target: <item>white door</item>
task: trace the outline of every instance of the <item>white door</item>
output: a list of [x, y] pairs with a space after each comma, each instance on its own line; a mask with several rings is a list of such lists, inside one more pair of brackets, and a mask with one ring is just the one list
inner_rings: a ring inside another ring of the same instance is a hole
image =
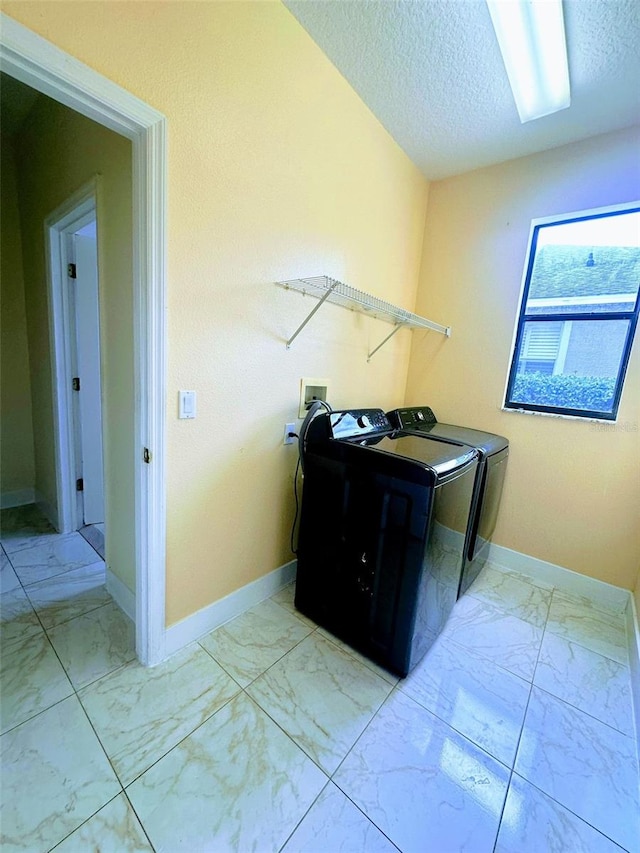
[[79, 387], [76, 391], [75, 421], [78, 479], [82, 479], [82, 491], [78, 492], [81, 510], [80, 520], [85, 524], [104, 523], [104, 486], [101, 408], [100, 339], [96, 229], [95, 220], [71, 236], [71, 252], [74, 260], [76, 277], [69, 279], [73, 294], [76, 360], [74, 387], [79, 383]]

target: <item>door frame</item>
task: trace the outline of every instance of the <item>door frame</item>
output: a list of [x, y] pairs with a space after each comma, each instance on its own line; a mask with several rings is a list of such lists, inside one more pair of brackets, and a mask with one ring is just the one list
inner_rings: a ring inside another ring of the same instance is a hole
[[[0, 67], [2, 71], [132, 141], [133, 191], [134, 406], [135, 496], [136, 653], [141, 663], [149, 666], [158, 663], [165, 658], [165, 563], [166, 549], [165, 422], [166, 400], [166, 134], [166, 117], [116, 84], [6, 15], [0, 12]], [[149, 465], [145, 461], [145, 448], [150, 455]]]
[[98, 176], [96, 176], [51, 213], [45, 221], [45, 244], [47, 251], [47, 278], [51, 360], [53, 379], [54, 429], [55, 437], [58, 525], [60, 533], [68, 533], [78, 530], [79, 524], [75, 482], [77, 473], [76, 442], [73, 407], [73, 393], [69, 383], [72, 370], [72, 335], [75, 325], [71, 317], [72, 308], [67, 287], [68, 236], [83, 225], [86, 220], [97, 215]]

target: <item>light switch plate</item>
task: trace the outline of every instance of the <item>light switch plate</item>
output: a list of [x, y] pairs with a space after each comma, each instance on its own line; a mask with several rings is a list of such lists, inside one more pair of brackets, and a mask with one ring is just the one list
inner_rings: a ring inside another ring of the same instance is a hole
[[179, 393], [179, 419], [192, 419], [196, 417], [196, 392], [181, 390]]

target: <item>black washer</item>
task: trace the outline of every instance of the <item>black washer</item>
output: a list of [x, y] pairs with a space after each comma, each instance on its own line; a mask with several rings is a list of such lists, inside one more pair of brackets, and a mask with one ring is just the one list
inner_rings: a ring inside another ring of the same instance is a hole
[[466, 537], [478, 460], [476, 449], [434, 441], [394, 430], [382, 410], [360, 408], [316, 415], [307, 431], [304, 455], [304, 483], [298, 551], [296, 606], [310, 618], [390, 670], [404, 676], [415, 666], [440, 632], [456, 600], [466, 553]]

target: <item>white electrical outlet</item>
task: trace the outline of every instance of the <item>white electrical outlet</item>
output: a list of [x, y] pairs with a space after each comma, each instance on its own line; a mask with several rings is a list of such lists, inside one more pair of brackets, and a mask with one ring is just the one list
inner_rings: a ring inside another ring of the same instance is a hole
[[283, 442], [285, 445], [294, 443], [295, 437], [290, 433], [295, 433], [295, 423], [286, 423], [284, 430], [284, 440]]

